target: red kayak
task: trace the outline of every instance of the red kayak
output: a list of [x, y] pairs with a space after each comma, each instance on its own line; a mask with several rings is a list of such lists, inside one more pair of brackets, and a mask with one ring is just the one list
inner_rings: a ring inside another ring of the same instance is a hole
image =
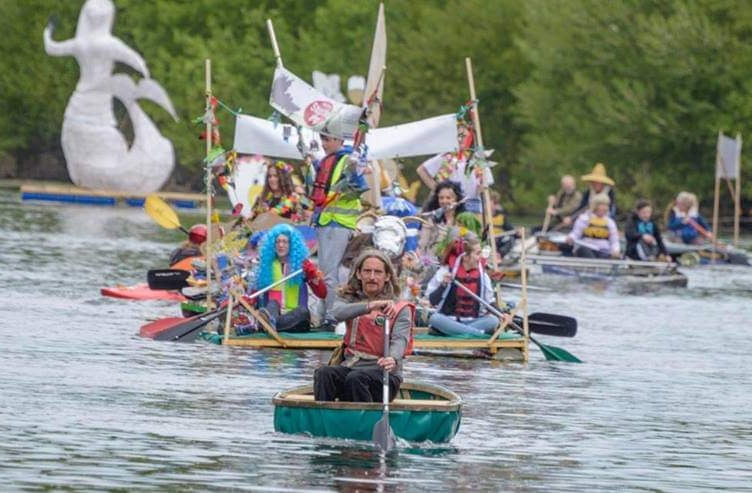
[[149, 288], [147, 283], [143, 283], [131, 286], [103, 287], [100, 291], [102, 295], [121, 299], [140, 300], [156, 300], [179, 301], [186, 301], [186, 297], [175, 291], [153, 290]]

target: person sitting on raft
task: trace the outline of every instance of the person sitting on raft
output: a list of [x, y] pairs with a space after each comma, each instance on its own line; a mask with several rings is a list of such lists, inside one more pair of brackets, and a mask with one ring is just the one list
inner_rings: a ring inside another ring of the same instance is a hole
[[452, 281], [457, 280], [490, 304], [495, 304], [494, 292], [489, 275], [485, 273], [481, 260], [481, 242], [474, 233], [466, 233], [462, 240], [463, 252], [448, 266], [443, 266], [435, 273], [426, 290], [431, 304], [437, 310], [428, 320], [429, 327], [445, 335], [492, 335], [501, 321], [466, 292], [455, 285]]
[[277, 161], [272, 164], [267, 165], [266, 177], [264, 187], [253, 204], [251, 214], [247, 221], [251, 221], [261, 214], [270, 212], [296, 222], [302, 222], [302, 213], [301, 198], [296, 192], [292, 177], [293, 173], [293, 166], [283, 161]]
[[662, 239], [661, 231], [658, 225], [652, 218], [653, 209], [649, 200], [641, 199], [637, 201], [634, 212], [630, 216], [627, 221], [625, 229], [626, 247], [626, 256], [632, 260], [654, 261], [660, 256], [667, 259], [668, 254]]
[[572, 231], [566, 236], [566, 242], [570, 245], [575, 245], [574, 254], [579, 257], [590, 258], [620, 258], [620, 245], [617, 227], [613, 219], [608, 216], [610, 200], [606, 194], [599, 194], [590, 199], [590, 210], [580, 215], [575, 222]]
[[[185, 259], [199, 256], [203, 256], [203, 252], [201, 248], [207, 238], [207, 227], [203, 224], [194, 224], [188, 231], [188, 239], [179, 245], [176, 249], [171, 252], [169, 261], [171, 268], [178, 269], [182, 267], [179, 263]], [[184, 270], [191, 270], [189, 266]]]
[[286, 224], [278, 224], [267, 232], [260, 246], [259, 261], [255, 276], [254, 291], [263, 289], [293, 272], [302, 269], [303, 273], [298, 275], [260, 296], [257, 305], [260, 309], [259, 313], [272, 327], [281, 332], [304, 332], [310, 330], [310, 314], [308, 308], [308, 286], [317, 298], [326, 298], [327, 288], [322, 274], [308, 257], [310, 256], [302, 235], [296, 228]]
[[[391, 261], [385, 253], [374, 249], [365, 249], [354, 262], [347, 283], [341, 287], [332, 309], [332, 314], [338, 322], [346, 321], [346, 330], [343, 340], [343, 361], [320, 367], [314, 372], [314, 393], [316, 401], [381, 402], [383, 395], [383, 370], [389, 371], [389, 395], [391, 401], [397, 394], [402, 381], [403, 360], [408, 349], [414, 318], [412, 305], [405, 301], [397, 301], [399, 289]], [[384, 325], [387, 320], [390, 325], [389, 351], [385, 354]]]
[[704, 241], [701, 231], [711, 232], [711, 229], [707, 222], [700, 214], [698, 208], [698, 200], [695, 194], [683, 191], [677, 195], [674, 206], [669, 213], [668, 220], [668, 229], [685, 244], [694, 244], [701, 245]]

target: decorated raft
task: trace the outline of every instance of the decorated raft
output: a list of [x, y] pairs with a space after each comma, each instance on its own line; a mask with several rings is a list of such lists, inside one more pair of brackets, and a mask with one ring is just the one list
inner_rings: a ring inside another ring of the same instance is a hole
[[[432, 335], [419, 328], [414, 335], [414, 347], [416, 354], [427, 355], [437, 351], [469, 351], [468, 356], [481, 356], [501, 360], [528, 361], [528, 345], [524, 336], [512, 331], [502, 332], [496, 336], [475, 336], [471, 335], [451, 336]], [[333, 349], [342, 343], [342, 335], [331, 332], [313, 332], [293, 333], [275, 332], [271, 334], [267, 331], [240, 336], [232, 335], [226, 338], [215, 332], [204, 331], [199, 334], [200, 338], [213, 343], [239, 347], [290, 349]]]
[[[274, 418], [275, 431], [292, 434], [305, 434], [322, 437], [371, 441], [375, 423], [382, 418], [383, 406], [380, 402], [364, 403], [332, 401], [318, 402], [314, 400], [312, 385], [308, 385], [277, 393], [272, 400], [275, 407]], [[389, 405], [389, 422], [395, 435], [410, 442], [422, 442], [445, 443], [450, 441], [460, 429], [462, 400], [459, 395], [441, 386], [426, 383], [406, 381], [402, 384], [398, 395]]]

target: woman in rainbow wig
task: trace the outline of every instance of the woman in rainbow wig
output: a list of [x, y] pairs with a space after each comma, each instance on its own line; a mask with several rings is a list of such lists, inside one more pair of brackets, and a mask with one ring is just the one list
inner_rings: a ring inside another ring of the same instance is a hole
[[285, 224], [278, 224], [267, 232], [260, 246], [259, 261], [255, 277], [256, 283], [252, 290], [263, 289], [293, 272], [302, 269], [302, 273], [277, 286], [260, 297], [258, 303], [260, 315], [265, 318], [277, 331], [301, 332], [310, 330], [310, 314], [308, 310], [308, 286], [316, 297], [326, 298], [327, 290], [323, 275], [309, 258], [309, 252], [302, 235], [295, 227]]

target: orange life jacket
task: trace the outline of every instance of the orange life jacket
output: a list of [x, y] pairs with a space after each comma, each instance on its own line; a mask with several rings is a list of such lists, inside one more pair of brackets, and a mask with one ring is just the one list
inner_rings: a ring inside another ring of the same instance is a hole
[[[377, 318], [381, 317], [380, 313], [376, 311], [368, 313], [347, 321], [346, 324], [346, 331], [343, 339], [345, 346], [345, 354], [350, 355], [354, 355], [359, 353], [379, 357], [383, 356], [384, 352], [384, 334], [383, 325], [377, 323]], [[414, 343], [413, 336], [413, 332], [415, 312], [415, 305], [409, 302], [403, 300], [396, 303], [395, 308], [397, 315], [390, 319], [390, 327], [393, 327], [396, 320], [402, 310], [407, 307], [410, 311], [411, 328], [404, 356], [412, 354]]]

